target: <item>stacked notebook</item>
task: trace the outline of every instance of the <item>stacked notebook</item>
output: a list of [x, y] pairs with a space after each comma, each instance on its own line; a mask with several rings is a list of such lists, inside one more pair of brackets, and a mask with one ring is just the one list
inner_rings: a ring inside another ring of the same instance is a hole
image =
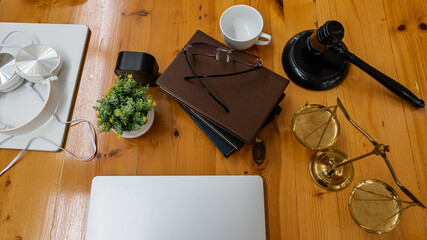
[[[277, 105], [284, 97], [283, 93], [289, 82], [288, 80], [264, 67], [250, 72], [233, 76], [201, 79], [208, 89], [227, 106], [230, 112], [227, 112], [205, 92], [195, 78], [183, 79], [188, 76], [193, 76], [185, 58], [183, 51], [181, 51], [157, 81], [160, 90], [177, 101], [215, 145], [225, 157], [240, 149], [245, 144], [251, 144], [259, 130], [280, 113], [281, 108]], [[232, 62], [226, 63], [218, 61], [214, 58], [199, 58], [190, 55], [189, 59], [197, 74], [221, 74], [242, 71], [248, 69], [246, 65]], [[198, 30], [188, 42], [203, 42], [220, 47], [226, 46], [202, 32]]]

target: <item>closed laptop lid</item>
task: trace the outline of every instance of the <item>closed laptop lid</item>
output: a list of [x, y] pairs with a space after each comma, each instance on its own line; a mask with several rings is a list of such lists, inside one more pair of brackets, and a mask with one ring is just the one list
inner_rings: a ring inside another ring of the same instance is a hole
[[266, 240], [263, 185], [262, 178], [258, 176], [100, 176], [93, 179], [91, 192], [86, 234], [86, 240], [132, 239], [145, 240], [219, 240], [234, 240], [238, 239], [253, 240]]

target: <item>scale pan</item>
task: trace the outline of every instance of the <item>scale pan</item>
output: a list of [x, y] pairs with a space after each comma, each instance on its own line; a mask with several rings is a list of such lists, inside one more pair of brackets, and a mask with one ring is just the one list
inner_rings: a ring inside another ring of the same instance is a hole
[[356, 224], [370, 233], [382, 234], [393, 230], [400, 220], [402, 206], [399, 197], [393, 188], [387, 184], [379, 180], [365, 180], [355, 186], [349, 198], [349, 210], [352, 217]]
[[340, 131], [340, 128], [338, 120], [335, 114], [329, 109], [321, 105], [313, 104], [307, 104], [295, 113], [291, 124], [291, 128], [294, 135], [299, 142], [303, 145], [311, 149], [316, 150], [320, 150], [325, 149], [333, 145], [336, 141]]

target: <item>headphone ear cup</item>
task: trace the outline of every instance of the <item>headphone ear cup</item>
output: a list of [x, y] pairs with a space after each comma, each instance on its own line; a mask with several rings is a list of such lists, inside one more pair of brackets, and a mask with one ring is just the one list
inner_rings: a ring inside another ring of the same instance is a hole
[[13, 75], [15, 76], [11, 77], [17, 80], [10, 81], [5, 84], [0, 86], [0, 92], [10, 92], [15, 89], [19, 87], [24, 81], [25, 80], [18, 75], [16, 74]]
[[24, 81], [20, 76], [16, 74], [15, 59], [11, 54], [7, 53], [0, 53], [0, 92], [9, 92], [20, 86]]
[[16, 58], [16, 71], [18, 75], [29, 81], [34, 82], [41, 82], [47, 78], [57, 75], [59, 71], [62, 66], [62, 62], [59, 53], [52, 48], [44, 45], [38, 44], [33, 44], [27, 46], [23, 48], [17, 53]]

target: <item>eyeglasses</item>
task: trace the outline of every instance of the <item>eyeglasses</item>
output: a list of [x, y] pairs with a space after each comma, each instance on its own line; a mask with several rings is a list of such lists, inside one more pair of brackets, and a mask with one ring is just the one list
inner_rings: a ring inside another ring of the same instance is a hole
[[[187, 63], [193, 75], [184, 77], [185, 81], [194, 78], [195, 78], [206, 92], [220, 105], [221, 105], [227, 113], [229, 110], [224, 103], [223, 103], [210, 92], [208, 88], [204, 85], [200, 79], [208, 78], [233, 76], [250, 72], [260, 68], [263, 66], [263, 61], [258, 57], [250, 52], [231, 49], [223, 47], [219, 47], [206, 43], [198, 42], [194, 42], [186, 45], [183, 50]], [[197, 75], [189, 59], [189, 55], [194, 57], [196, 56], [211, 57], [215, 57], [216, 61], [220, 61], [222, 55], [225, 55], [225, 60], [227, 64], [236, 63], [248, 66], [250, 68], [245, 70], [229, 73], [222, 74], [202, 75]]]

